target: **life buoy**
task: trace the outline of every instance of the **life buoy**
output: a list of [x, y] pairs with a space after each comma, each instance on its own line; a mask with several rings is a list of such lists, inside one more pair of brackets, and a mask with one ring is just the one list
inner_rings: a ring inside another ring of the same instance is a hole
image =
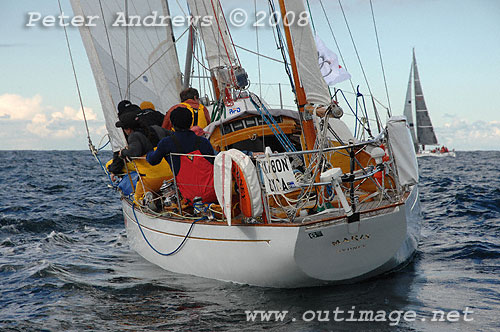
[[[373, 176], [380, 186], [381, 184], [382, 186], [382, 171], [376, 172]], [[387, 153], [387, 151], [383, 143], [379, 147], [384, 150], [385, 153], [383, 157], [382, 156], [382, 161], [385, 162], [389, 161], [390, 159]]]
[[231, 219], [231, 202], [232, 198], [231, 185], [232, 181], [235, 180], [239, 193], [240, 211], [247, 217], [254, 217], [261, 216], [263, 212], [262, 200], [260, 186], [257, 173], [254, 165], [249, 157], [240, 151], [232, 148], [231, 150], [222, 152], [218, 154], [214, 162], [214, 186], [217, 197], [220, 204], [223, 208], [230, 225]]
[[253, 215], [252, 208], [252, 204], [250, 200], [250, 195], [247, 182], [243, 172], [236, 162], [232, 161], [232, 170], [231, 168], [232, 177], [236, 185], [237, 191], [239, 198], [239, 202], [241, 213], [247, 217], [252, 217]]

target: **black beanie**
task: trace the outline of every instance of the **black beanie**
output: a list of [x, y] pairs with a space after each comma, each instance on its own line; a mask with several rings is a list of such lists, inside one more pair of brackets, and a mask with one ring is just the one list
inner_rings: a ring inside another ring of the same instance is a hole
[[137, 113], [137, 112], [141, 111], [140, 107], [138, 105], [134, 104], [127, 100], [122, 100], [118, 105], [117, 107], [118, 111], [118, 116], [120, 116], [128, 112], [132, 112], [132, 111]]
[[120, 127], [126, 129], [130, 128], [133, 129], [139, 127], [139, 123], [136, 112], [125, 112], [125, 113], [119, 116], [119, 120], [115, 125], [116, 127]]
[[190, 129], [193, 121], [192, 113], [189, 109], [182, 107], [177, 107], [171, 112], [170, 116], [170, 120], [174, 128], [180, 129], [182, 130], [186, 130]]

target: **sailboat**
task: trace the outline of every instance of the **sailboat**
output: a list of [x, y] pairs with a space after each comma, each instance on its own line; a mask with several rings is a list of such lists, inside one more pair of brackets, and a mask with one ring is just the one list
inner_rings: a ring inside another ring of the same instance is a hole
[[[417, 157], [456, 157], [455, 150], [449, 151], [446, 146], [436, 147], [430, 150], [425, 149], [425, 145], [438, 145], [437, 139], [424, 98], [423, 92], [420, 81], [415, 54], [415, 50], [413, 48], [413, 54], [408, 85], [405, 102], [404, 113], [409, 124], [413, 142]], [[416, 124], [416, 133], [413, 118], [415, 112]], [[412, 89], [414, 92], [414, 102], [412, 102]]]
[[[207, 81], [211, 83], [213, 99], [204, 101], [212, 115], [212, 122], [204, 129], [218, 154], [214, 161], [214, 184], [218, 197], [216, 204], [203, 203], [191, 206], [184, 204], [174, 178], [165, 182], [158, 199], [160, 209], [151, 208], [146, 196], [141, 203], [121, 193], [121, 201], [128, 241], [133, 249], [147, 260], [169, 271], [236, 283], [267, 287], [292, 288], [354, 282], [385, 273], [409, 261], [419, 240], [420, 210], [418, 188], [418, 167], [405, 117], [391, 116], [385, 126], [377, 119], [378, 134], [372, 134], [368, 122], [356, 117], [356, 129], [369, 137], [359, 141], [344, 122], [339, 90], [332, 97], [321, 73], [311, 24], [288, 22], [289, 13], [298, 16], [306, 10], [303, 0], [279, 0], [282, 24], [276, 26], [277, 38], [296, 98], [297, 109], [273, 108], [261, 97], [249, 89], [244, 65], [238, 58], [221, 3], [213, 0], [187, 0], [191, 16], [216, 18], [211, 25], [193, 23], [183, 34], [189, 35], [185, 73], [181, 74], [176, 45], [182, 36], [174, 37], [171, 25], [111, 27], [117, 13], [125, 13], [127, 17], [169, 16], [169, 2], [162, 0], [126, 1], [71, 0], [75, 15], [99, 15], [95, 27], [81, 27], [80, 32], [96, 82], [112, 150], [117, 151], [127, 145], [122, 129], [116, 127], [118, 102], [126, 97], [134, 102], [151, 101], [162, 111], [179, 102], [179, 93], [183, 86], [190, 86], [190, 60], [206, 61]], [[203, 43], [202, 58], [193, 56], [194, 40]], [[274, 11], [274, 0], [268, 2]], [[92, 149], [98, 159], [98, 148]]]

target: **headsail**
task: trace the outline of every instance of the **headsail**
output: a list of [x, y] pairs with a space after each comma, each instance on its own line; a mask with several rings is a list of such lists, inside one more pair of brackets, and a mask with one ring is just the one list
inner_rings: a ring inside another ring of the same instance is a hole
[[[91, 0], [71, 0], [72, 7], [75, 15], [91, 16], [99, 16], [94, 22], [96, 26], [80, 27], [80, 31], [96, 83], [113, 151], [117, 151], [126, 145], [126, 140], [121, 129], [115, 127], [117, 116], [116, 106], [120, 100], [127, 98], [134, 103], [139, 103], [146, 100], [152, 102], [158, 110], [165, 112], [172, 105], [178, 102], [181, 89], [181, 76], [171, 26], [135, 26], [125, 27], [126, 16], [138, 16], [142, 18], [154, 15], [160, 15], [169, 16], [169, 11], [165, 0], [146, 0], [139, 2], [129, 2], [126, 9], [126, 2]], [[129, 55], [127, 60], [127, 43], [129, 47]]]
[[418, 144], [415, 132], [413, 117], [412, 96], [412, 82], [413, 62], [410, 71], [408, 86], [406, 94], [404, 109], [404, 114], [406, 118], [410, 128], [410, 130], [411, 135], [414, 145], [416, 153], [418, 150]]
[[417, 131], [418, 143], [424, 145], [434, 145], [438, 144], [437, 140], [432, 124], [425, 102], [419, 78], [415, 54], [413, 50], [413, 62], [414, 84], [415, 101], [416, 117]]

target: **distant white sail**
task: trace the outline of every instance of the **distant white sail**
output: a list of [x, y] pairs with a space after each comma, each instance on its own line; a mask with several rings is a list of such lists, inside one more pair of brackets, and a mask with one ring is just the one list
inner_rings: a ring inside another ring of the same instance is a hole
[[416, 151], [418, 151], [418, 142], [416, 137], [413, 118], [412, 87], [412, 81], [413, 63], [412, 66], [410, 70], [410, 72], [407, 91], [405, 100], [404, 109], [404, 114], [407, 119], [408, 124], [409, 124], [411, 136], [414, 144], [415, 150]]
[[[72, 7], [75, 15], [92, 16], [100, 17], [93, 22], [97, 26], [80, 27], [80, 32], [95, 79], [113, 151], [116, 151], [127, 145], [122, 129], [114, 127], [117, 120], [117, 104], [124, 99], [128, 99], [134, 103], [149, 101], [155, 105], [157, 110], [166, 112], [170, 106], [178, 102], [181, 89], [181, 75], [176, 51], [173, 39], [171, 26], [132, 26], [128, 28], [128, 40], [126, 29], [123, 25], [127, 12], [129, 17], [137, 15], [142, 19], [148, 16], [161, 15], [166, 16], [170, 14], [165, 0], [128, 1], [128, 9], [124, 8], [127, 1], [71, 0]], [[129, 47], [129, 62], [127, 58], [127, 43]], [[128, 92], [127, 84], [130, 79], [131, 84]], [[122, 26], [111, 26], [115, 22]], [[130, 64], [127, 72], [127, 61]]]
[[225, 66], [229, 67], [237, 64], [234, 53], [230, 37], [219, 1], [201, 0], [187, 0], [192, 16], [196, 18], [195, 25], [200, 33], [205, 46], [206, 53], [208, 64], [210, 69]]
[[296, 17], [292, 20], [292, 15], [287, 15], [290, 19], [290, 28], [296, 61], [297, 61], [298, 72], [301, 83], [305, 90], [306, 98], [309, 103], [320, 105], [329, 105], [331, 101], [330, 94], [326, 83], [320, 70], [318, 60], [318, 53], [310, 24], [303, 24], [303, 21], [299, 20], [307, 12], [303, 0], [287, 0], [285, 3], [287, 13], [294, 13]]
[[424, 145], [434, 145], [438, 144], [438, 143], [433, 127], [426, 105], [424, 98], [423, 93], [420, 82], [416, 60], [415, 53], [413, 50], [413, 70], [414, 82], [415, 104], [416, 115], [417, 133], [418, 143]]

